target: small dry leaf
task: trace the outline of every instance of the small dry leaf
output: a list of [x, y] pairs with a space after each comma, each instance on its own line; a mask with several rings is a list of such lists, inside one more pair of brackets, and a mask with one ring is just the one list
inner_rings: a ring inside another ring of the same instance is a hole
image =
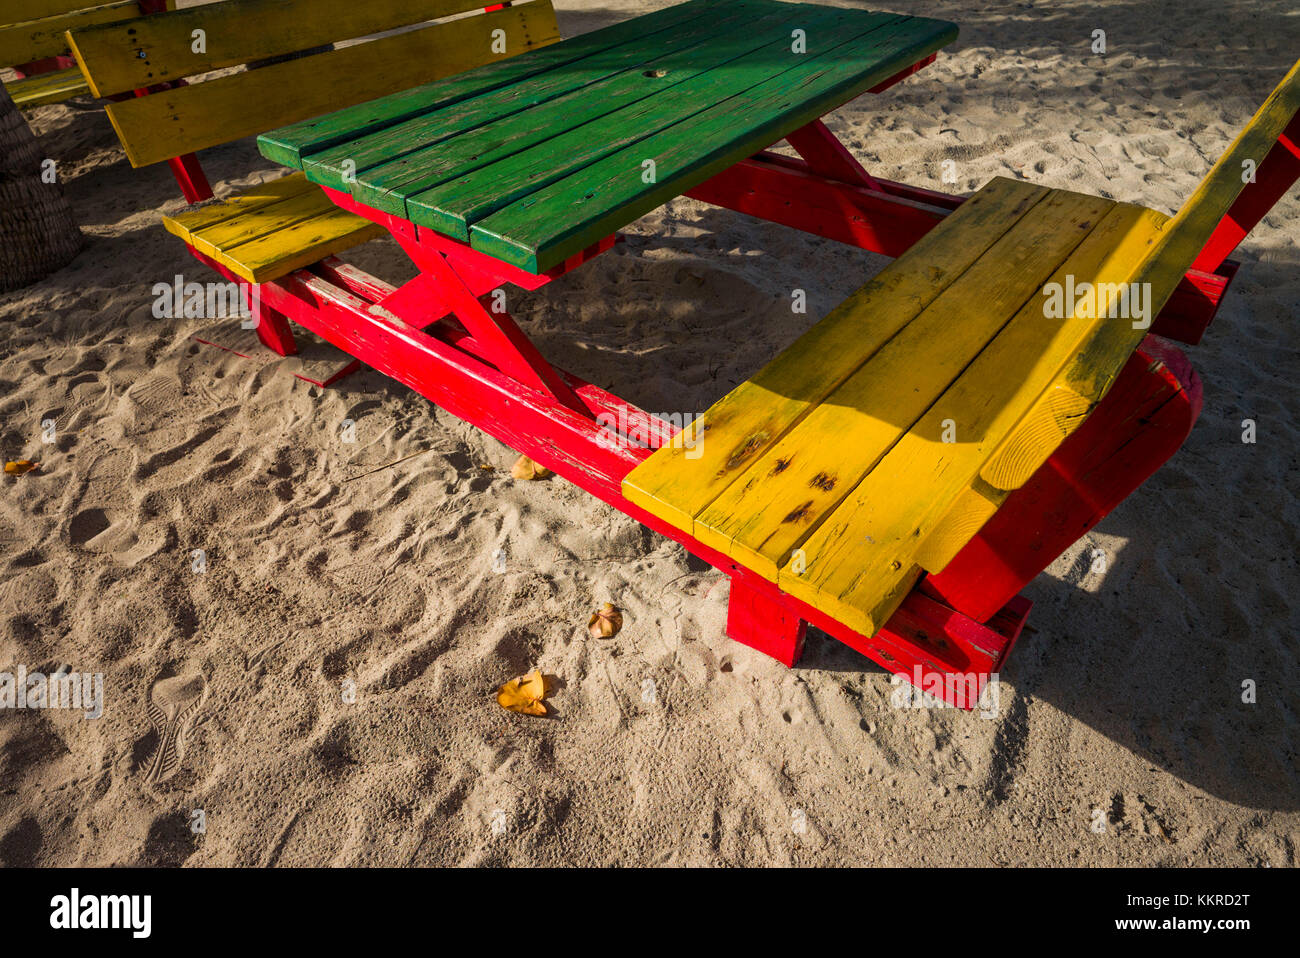
[[622, 614], [613, 604], [606, 602], [601, 609], [590, 618], [588, 625], [588, 633], [593, 639], [614, 637], [621, 629], [623, 622]]
[[514, 464], [511, 469], [511, 474], [515, 479], [524, 480], [538, 480], [547, 478], [552, 475], [551, 471], [525, 456], [521, 456]]
[[543, 700], [549, 689], [545, 677], [538, 669], [528, 675], [510, 680], [500, 687], [497, 693], [497, 701], [503, 708], [524, 714], [542, 716], [548, 714]]
[[9, 475], [18, 476], [39, 469], [39, 463], [25, 460], [7, 461], [4, 466], [4, 474]]

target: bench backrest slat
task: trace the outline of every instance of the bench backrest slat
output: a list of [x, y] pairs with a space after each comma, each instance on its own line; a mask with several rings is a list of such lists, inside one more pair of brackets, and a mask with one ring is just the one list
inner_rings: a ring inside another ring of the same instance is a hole
[[[72, 42], [95, 95], [104, 97], [291, 52], [307, 50], [333, 42], [368, 36], [486, 7], [486, 0], [253, 0], [226, 0], [214, 6], [192, 7], [145, 22], [124, 24], [78, 33]], [[196, 50], [195, 33], [203, 30], [203, 48]]]
[[0, 8], [0, 22], [7, 25], [56, 16], [99, 6], [112, 0], [5, 0]]
[[1300, 108], [1300, 62], [1298, 60], [1174, 217], [1162, 225], [1160, 237], [1139, 267], [1136, 281], [1152, 283], [1152, 314], [1162, 308], [1245, 186], [1244, 165], [1248, 160], [1258, 167]]
[[[446, 21], [325, 52], [162, 91], [107, 106], [107, 112], [134, 166], [143, 166], [245, 137], [417, 86], [559, 40], [552, 0], [531, 0], [507, 8]], [[72, 36], [74, 54], [93, 83], [104, 56], [98, 38], [101, 33], [117, 34], [117, 28], [99, 28]], [[322, 38], [320, 31], [305, 32], [283, 24], [276, 49], [259, 40], [258, 54], [280, 54], [298, 51]], [[226, 0], [219, 15], [223, 24], [229, 8], [303, 9], [299, 0]], [[204, 10], [200, 7], [148, 18], [150, 30], [156, 20], [182, 21], [187, 28], [200, 21], [183, 15]], [[428, 11], [464, 7], [464, 1], [424, 0], [406, 5]], [[368, 0], [367, 4], [391, 10], [401, 5], [384, 0]], [[131, 59], [131, 50], [117, 46], [112, 59]], [[504, 53], [493, 35], [504, 30]], [[372, 25], [359, 12], [351, 22]], [[86, 59], [88, 50], [99, 50], [94, 59]], [[253, 47], [242, 45], [244, 59]], [[215, 34], [208, 32], [210, 50]], [[480, 0], [472, 7], [481, 11]]]
[[66, 31], [141, 17], [141, 12], [137, 0], [115, 0], [96, 5], [82, 1], [73, 10], [26, 21], [10, 21], [8, 9], [2, 14], [6, 24], [0, 26], [0, 66], [13, 66], [44, 58], [65, 54], [68, 50]]

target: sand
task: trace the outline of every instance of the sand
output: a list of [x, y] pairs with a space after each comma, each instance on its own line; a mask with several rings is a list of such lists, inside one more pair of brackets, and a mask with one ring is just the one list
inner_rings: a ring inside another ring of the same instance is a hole
[[[0, 670], [102, 673], [103, 717], [58, 710], [0, 712], [0, 865], [859, 864], [1295, 865], [1300, 836], [1296, 567], [1300, 194], [1283, 200], [1238, 253], [1244, 266], [1204, 345], [1189, 349], [1207, 396], [1200, 424], [1172, 462], [1027, 588], [1036, 609], [1004, 674], [997, 716], [893, 707], [891, 676], [847, 648], [814, 632], [803, 664], [791, 671], [723, 636], [728, 582], [669, 542], [559, 478], [526, 484], [509, 478], [516, 453], [372, 371], [323, 391], [289, 375], [290, 362], [246, 359], [197, 343], [208, 321], [154, 319], [154, 284], [214, 280], [158, 222], [184, 205], [165, 167], [131, 170], [103, 113], [86, 99], [29, 114], [90, 241], [72, 266], [0, 302], [0, 455], [41, 460], [41, 473], [0, 482]], [[870, 6], [953, 19], [963, 34], [935, 65], [878, 98], [867, 97], [833, 114], [828, 123], [877, 174], [917, 185], [965, 193], [1002, 174], [1174, 210], [1294, 60], [1300, 20], [1282, 4], [1246, 2], [875, 3]], [[680, 199], [628, 227], [626, 244], [537, 293], [512, 292], [511, 309], [550, 359], [654, 412], [703, 411], [887, 262], [882, 258]], [[508, 714], [494, 703], [495, 686], [536, 666], [559, 678], [550, 719]], [[247, 140], [202, 156], [219, 195], [280, 174]], [[572, 36], [663, 4], [559, 0], [561, 31]], [[412, 271], [387, 239], [357, 250], [350, 259], [395, 283]], [[606, 600], [624, 610], [623, 632], [609, 640], [587, 638], [586, 618]], [[789, 290], [807, 290], [810, 316], [791, 322]], [[1089, 52], [1093, 30], [1107, 31], [1108, 54]], [[1106, 551], [1108, 571], [1091, 573], [1087, 555]], [[1257, 421], [1258, 442], [1242, 443], [1242, 419]], [[1257, 702], [1242, 703], [1243, 681], [1257, 683]], [[950, 158], [959, 182], [941, 181]]]

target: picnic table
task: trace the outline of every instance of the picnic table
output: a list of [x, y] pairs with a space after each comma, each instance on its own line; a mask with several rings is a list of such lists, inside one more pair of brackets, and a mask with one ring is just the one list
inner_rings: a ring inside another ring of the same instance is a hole
[[[937, 676], [939, 697], [968, 708], [1011, 651], [1031, 606], [1019, 591], [1177, 451], [1200, 410], [1200, 386], [1184, 356], [1151, 333], [1198, 342], [1236, 271], [1227, 254], [1300, 174], [1293, 143], [1300, 134], [1298, 63], [1176, 217], [1120, 202], [998, 178], [967, 199], [871, 176], [820, 119], [864, 92], [880, 93], [930, 62], [958, 30], [942, 20], [767, 0], [693, 0], [561, 43], [542, 35], [550, 0], [533, 0], [486, 13], [515, 30], [486, 65], [261, 135], [262, 154], [298, 172], [265, 188], [168, 223], [206, 264], [257, 285], [258, 338], [282, 355], [294, 350], [290, 319], [680, 544], [731, 578], [727, 634], [793, 665], [810, 623], [914, 682]], [[614, 246], [618, 230], [670, 199], [683, 195], [898, 258], [768, 365], [675, 435], [650, 414], [548, 363], [492, 294], [506, 284], [533, 291]], [[321, 214], [317, 186], [337, 209], [389, 233], [419, 271], [396, 288], [329, 255], [338, 227]], [[1117, 291], [1044, 323], [1043, 291], [1078, 278], [1099, 291], [1148, 288], [1146, 318], [1114, 320]], [[1240, 180], [1241, 161], [1263, 156], [1258, 183]], [[785, 139], [797, 157], [765, 149]]]

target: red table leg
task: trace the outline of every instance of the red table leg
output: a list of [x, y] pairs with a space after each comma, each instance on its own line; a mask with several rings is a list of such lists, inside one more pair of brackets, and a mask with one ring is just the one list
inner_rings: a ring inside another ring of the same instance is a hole
[[808, 623], [783, 606], [770, 595], [755, 589], [740, 579], [733, 576], [731, 580], [727, 624], [728, 636], [776, 659], [789, 667], [794, 666], [802, 656]]

